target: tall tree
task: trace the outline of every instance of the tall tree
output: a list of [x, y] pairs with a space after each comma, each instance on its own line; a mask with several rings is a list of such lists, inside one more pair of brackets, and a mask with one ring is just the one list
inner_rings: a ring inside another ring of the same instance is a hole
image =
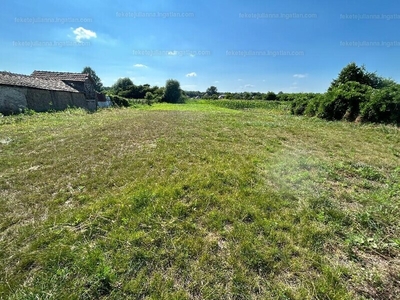
[[212, 86], [210, 87], [206, 90], [206, 93], [211, 96], [217, 94], [218, 92], [217, 87], [213, 86]]
[[180, 87], [180, 83], [176, 80], [170, 79], [166, 81], [166, 84], [164, 92], [163, 100], [170, 103], [178, 103], [183, 102], [183, 98], [182, 91]]
[[372, 73], [367, 71], [364, 65], [360, 67], [355, 64], [357, 63], [352, 62], [343, 68], [336, 79], [332, 81], [331, 85], [328, 90], [329, 91], [336, 87], [351, 81], [370, 86], [370, 87], [378, 89], [384, 87], [388, 83], [385, 79], [381, 77], [376, 75], [376, 73]]
[[90, 76], [94, 81], [95, 85], [95, 89], [97, 92], [101, 92], [103, 88], [103, 85], [100, 78], [98, 77], [96, 73], [91, 67], [87, 66], [83, 69], [82, 74], [89, 74]]
[[111, 88], [116, 94], [121, 91], [125, 91], [127, 90], [134, 85], [131, 79], [127, 77], [123, 78], [119, 78], [117, 81]]

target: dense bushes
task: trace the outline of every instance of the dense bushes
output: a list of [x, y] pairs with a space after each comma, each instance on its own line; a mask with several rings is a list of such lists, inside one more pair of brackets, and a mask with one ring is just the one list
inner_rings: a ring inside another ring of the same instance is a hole
[[130, 105], [128, 99], [125, 98], [120, 96], [114, 95], [109, 95], [110, 98], [114, 106], [123, 107], [129, 107]]
[[372, 122], [395, 123], [400, 124], [400, 86], [390, 79], [386, 79], [378, 76], [374, 73], [368, 73], [364, 67], [357, 67], [353, 62], [342, 70], [337, 79], [334, 80], [326, 93], [324, 94], [306, 98], [302, 97], [297, 97], [292, 101], [291, 110], [292, 114], [300, 115], [315, 116], [329, 120], [347, 120], [352, 121], [358, 119], [364, 121]]
[[295, 94], [291, 103], [291, 113], [297, 115], [304, 115], [302, 114], [311, 115], [315, 115], [316, 110], [312, 110], [312, 112], [307, 112], [311, 107], [310, 105], [313, 101], [313, 103], [321, 101], [320, 100], [321, 94], [314, 94], [310, 93], [306, 94], [300, 93], [299, 94]]
[[360, 105], [368, 101], [372, 88], [354, 81], [350, 81], [332, 89], [326, 93], [324, 97], [320, 98], [318, 109], [316, 115], [319, 117], [331, 120], [339, 120], [343, 119], [350, 120], [355, 120], [359, 114], [360, 110]]
[[390, 87], [387, 87], [380, 90], [376, 90], [372, 93], [368, 102], [364, 103], [361, 108], [360, 115], [363, 120], [373, 122], [380, 122], [393, 123], [400, 124], [400, 85], [397, 84]]

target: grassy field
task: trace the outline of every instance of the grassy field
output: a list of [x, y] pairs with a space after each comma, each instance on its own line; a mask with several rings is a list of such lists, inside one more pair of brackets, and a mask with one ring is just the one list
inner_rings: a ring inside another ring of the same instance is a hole
[[47, 114], [35, 114], [0, 118], [0, 299], [369, 299], [398, 299], [400, 292], [400, 131], [397, 127], [334, 122], [289, 115], [285, 104], [272, 104], [247, 107], [243, 103], [226, 105], [221, 102], [200, 101], [177, 105], [159, 104], [137, 108], [104, 110], [91, 114], [76, 110]]

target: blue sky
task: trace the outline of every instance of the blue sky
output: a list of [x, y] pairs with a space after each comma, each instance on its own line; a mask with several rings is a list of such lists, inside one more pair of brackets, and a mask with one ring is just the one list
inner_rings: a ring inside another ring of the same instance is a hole
[[324, 92], [343, 67], [353, 61], [360, 65], [364, 63], [369, 71], [376, 71], [379, 75], [400, 81], [400, 3], [394, 0], [366, 1], [287, 0], [273, 1], [200, 0], [196, 1], [179, 0], [133, 1], [111, 0], [101, 1], [85, 0], [53, 1], [3, 0], [0, 12], [0, 69], [16, 73], [29, 74], [34, 70], [81, 72], [85, 66], [90, 66], [102, 80], [104, 85], [111, 86], [119, 77], [130, 77], [135, 84], [164, 85], [167, 79], [178, 79], [183, 89], [204, 91], [213, 84], [222, 92], [227, 91], [236, 92], [245, 91]]

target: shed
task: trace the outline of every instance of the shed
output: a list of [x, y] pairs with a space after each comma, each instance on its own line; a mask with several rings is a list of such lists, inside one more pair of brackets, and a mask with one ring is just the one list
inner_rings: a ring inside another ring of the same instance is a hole
[[33, 77], [49, 80], [59, 80], [77, 90], [85, 95], [87, 102], [87, 106], [89, 110], [96, 110], [97, 106], [95, 86], [95, 82], [89, 74], [83, 73], [60, 72], [44, 71], [39, 71], [35, 70], [32, 74]]
[[62, 110], [71, 107], [89, 108], [85, 94], [60, 80], [38, 78], [38, 77], [24, 75], [7, 72], [0, 72], [0, 112], [4, 114], [11, 114], [20, 112], [26, 109], [31, 109], [39, 112], [51, 110]]

